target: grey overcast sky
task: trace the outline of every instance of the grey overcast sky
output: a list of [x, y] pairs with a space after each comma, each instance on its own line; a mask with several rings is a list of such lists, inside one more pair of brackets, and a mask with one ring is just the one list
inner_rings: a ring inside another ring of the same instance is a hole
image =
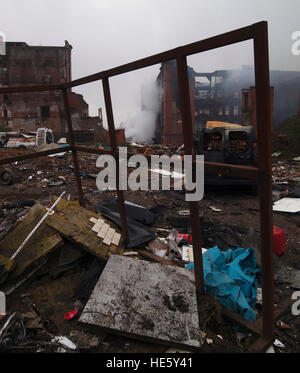
[[[68, 40], [73, 47], [72, 54], [72, 75], [74, 79], [138, 59], [143, 57], [264, 20], [269, 21], [270, 65], [271, 69], [300, 70], [300, 56], [293, 56], [291, 52], [291, 33], [300, 29], [300, 0], [136, 0], [1, 0], [0, 17], [0, 31], [5, 32], [7, 41], [23, 41], [31, 45], [64, 45], [64, 40]], [[117, 126], [140, 110], [140, 94], [141, 86], [154, 80], [159, 72], [159, 65], [151, 68], [111, 79], [111, 86], [116, 125]], [[246, 42], [238, 45], [195, 56], [189, 59], [189, 64], [198, 71], [212, 71], [216, 69], [238, 68], [245, 64], [253, 64], [252, 43]], [[101, 84], [99, 82], [80, 87], [75, 87], [74, 91], [83, 94], [90, 107], [90, 113], [95, 116], [98, 107], [104, 107]]]

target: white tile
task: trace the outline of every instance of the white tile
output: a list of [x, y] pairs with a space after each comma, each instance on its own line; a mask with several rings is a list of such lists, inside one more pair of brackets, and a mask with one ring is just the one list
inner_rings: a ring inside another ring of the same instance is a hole
[[106, 234], [108, 229], [109, 229], [109, 224], [104, 223], [101, 228], [101, 229], [97, 235], [99, 237], [103, 239], [104, 238]]
[[110, 245], [115, 232], [116, 231], [112, 228], [109, 228], [103, 241], [104, 244]]
[[112, 240], [112, 244], [116, 245], [117, 246], [118, 246], [120, 241], [121, 235], [122, 234], [120, 234], [116, 232], [115, 232], [113, 237]]

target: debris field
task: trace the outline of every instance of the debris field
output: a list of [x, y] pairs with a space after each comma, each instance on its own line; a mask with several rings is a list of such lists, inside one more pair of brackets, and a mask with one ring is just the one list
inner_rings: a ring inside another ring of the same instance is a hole
[[[85, 204], [79, 205], [71, 152], [59, 157], [49, 156], [11, 163], [9, 167], [14, 175], [14, 184], [0, 186], [0, 257], [8, 261], [48, 210], [49, 215], [14, 259], [11, 267], [2, 265], [0, 275], [0, 290], [6, 294], [6, 314], [0, 315], [0, 350], [4, 352], [135, 352], [164, 352], [189, 351], [212, 352], [245, 352], [258, 336], [226, 317], [215, 297], [203, 298], [199, 326], [196, 302], [193, 269], [189, 266], [193, 262], [192, 241], [189, 218], [189, 208], [183, 191], [125, 191], [125, 196], [129, 230], [129, 244], [124, 246], [115, 192], [100, 192], [96, 186], [96, 177], [99, 170], [96, 166], [97, 155], [78, 153]], [[251, 277], [251, 302], [245, 290], [246, 306], [251, 308], [259, 326], [262, 309], [261, 295], [259, 206], [258, 197], [245, 186], [206, 186], [204, 198], [199, 203], [203, 257], [208, 259], [217, 246], [223, 256], [236, 255], [238, 248], [249, 249], [248, 262], [254, 264], [246, 274]], [[300, 319], [291, 312], [292, 293], [300, 289], [300, 213], [280, 210], [273, 213], [274, 224], [284, 235], [284, 249], [280, 256], [274, 249], [275, 273], [275, 291], [276, 339], [272, 347], [274, 352], [300, 352]], [[284, 198], [299, 199], [300, 177], [300, 162], [275, 153], [273, 157], [273, 203]], [[16, 149], [0, 149], [0, 159], [26, 154], [31, 151]], [[237, 303], [232, 309], [246, 317], [241, 305]], [[51, 206], [64, 191], [63, 196], [52, 211]], [[205, 284], [209, 290], [209, 277], [205, 271]], [[157, 146], [152, 150], [158, 153], [164, 151]], [[218, 288], [213, 295], [218, 296]]]

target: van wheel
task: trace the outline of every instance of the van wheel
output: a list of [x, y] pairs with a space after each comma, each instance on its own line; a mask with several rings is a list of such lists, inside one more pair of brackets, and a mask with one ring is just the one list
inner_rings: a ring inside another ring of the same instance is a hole
[[26, 146], [25, 145], [21, 145], [16, 148], [18, 149], [23, 149], [21, 150], [26, 149]]

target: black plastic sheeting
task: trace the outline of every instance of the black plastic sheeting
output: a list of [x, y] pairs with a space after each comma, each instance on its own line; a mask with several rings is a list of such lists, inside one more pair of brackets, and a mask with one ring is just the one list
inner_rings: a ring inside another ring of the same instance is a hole
[[[129, 217], [130, 215], [129, 213], [127, 216], [127, 221], [129, 241], [126, 248], [131, 249], [140, 246], [147, 243], [155, 238], [155, 234], [149, 229], [137, 221]], [[120, 216], [119, 212], [112, 211], [110, 208], [101, 205], [96, 207], [96, 211], [120, 227], [121, 227]]]
[[95, 286], [98, 281], [101, 274], [105, 266], [105, 264], [101, 262], [96, 258], [95, 258], [91, 264], [90, 267], [76, 289], [74, 294], [76, 299], [80, 300], [84, 304], [89, 298]]
[[26, 206], [30, 206], [30, 207], [34, 205], [35, 204], [35, 200], [29, 199], [25, 199], [21, 200], [17, 200], [10, 203], [10, 204], [5, 205], [1, 206], [6, 209], [21, 208], [25, 207]]
[[[128, 217], [146, 225], [152, 225], [159, 216], [165, 211], [165, 207], [161, 205], [148, 209], [146, 208], [140, 207], [129, 202], [125, 201], [125, 210]], [[116, 198], [112, 197], [113, 198], [108, 198], [100, 202], [97, 207], [100, 212], [102, 208], [108, 209], [114, 212], [118, 212], [119, 214], [119, 209], [118, 202]]]

